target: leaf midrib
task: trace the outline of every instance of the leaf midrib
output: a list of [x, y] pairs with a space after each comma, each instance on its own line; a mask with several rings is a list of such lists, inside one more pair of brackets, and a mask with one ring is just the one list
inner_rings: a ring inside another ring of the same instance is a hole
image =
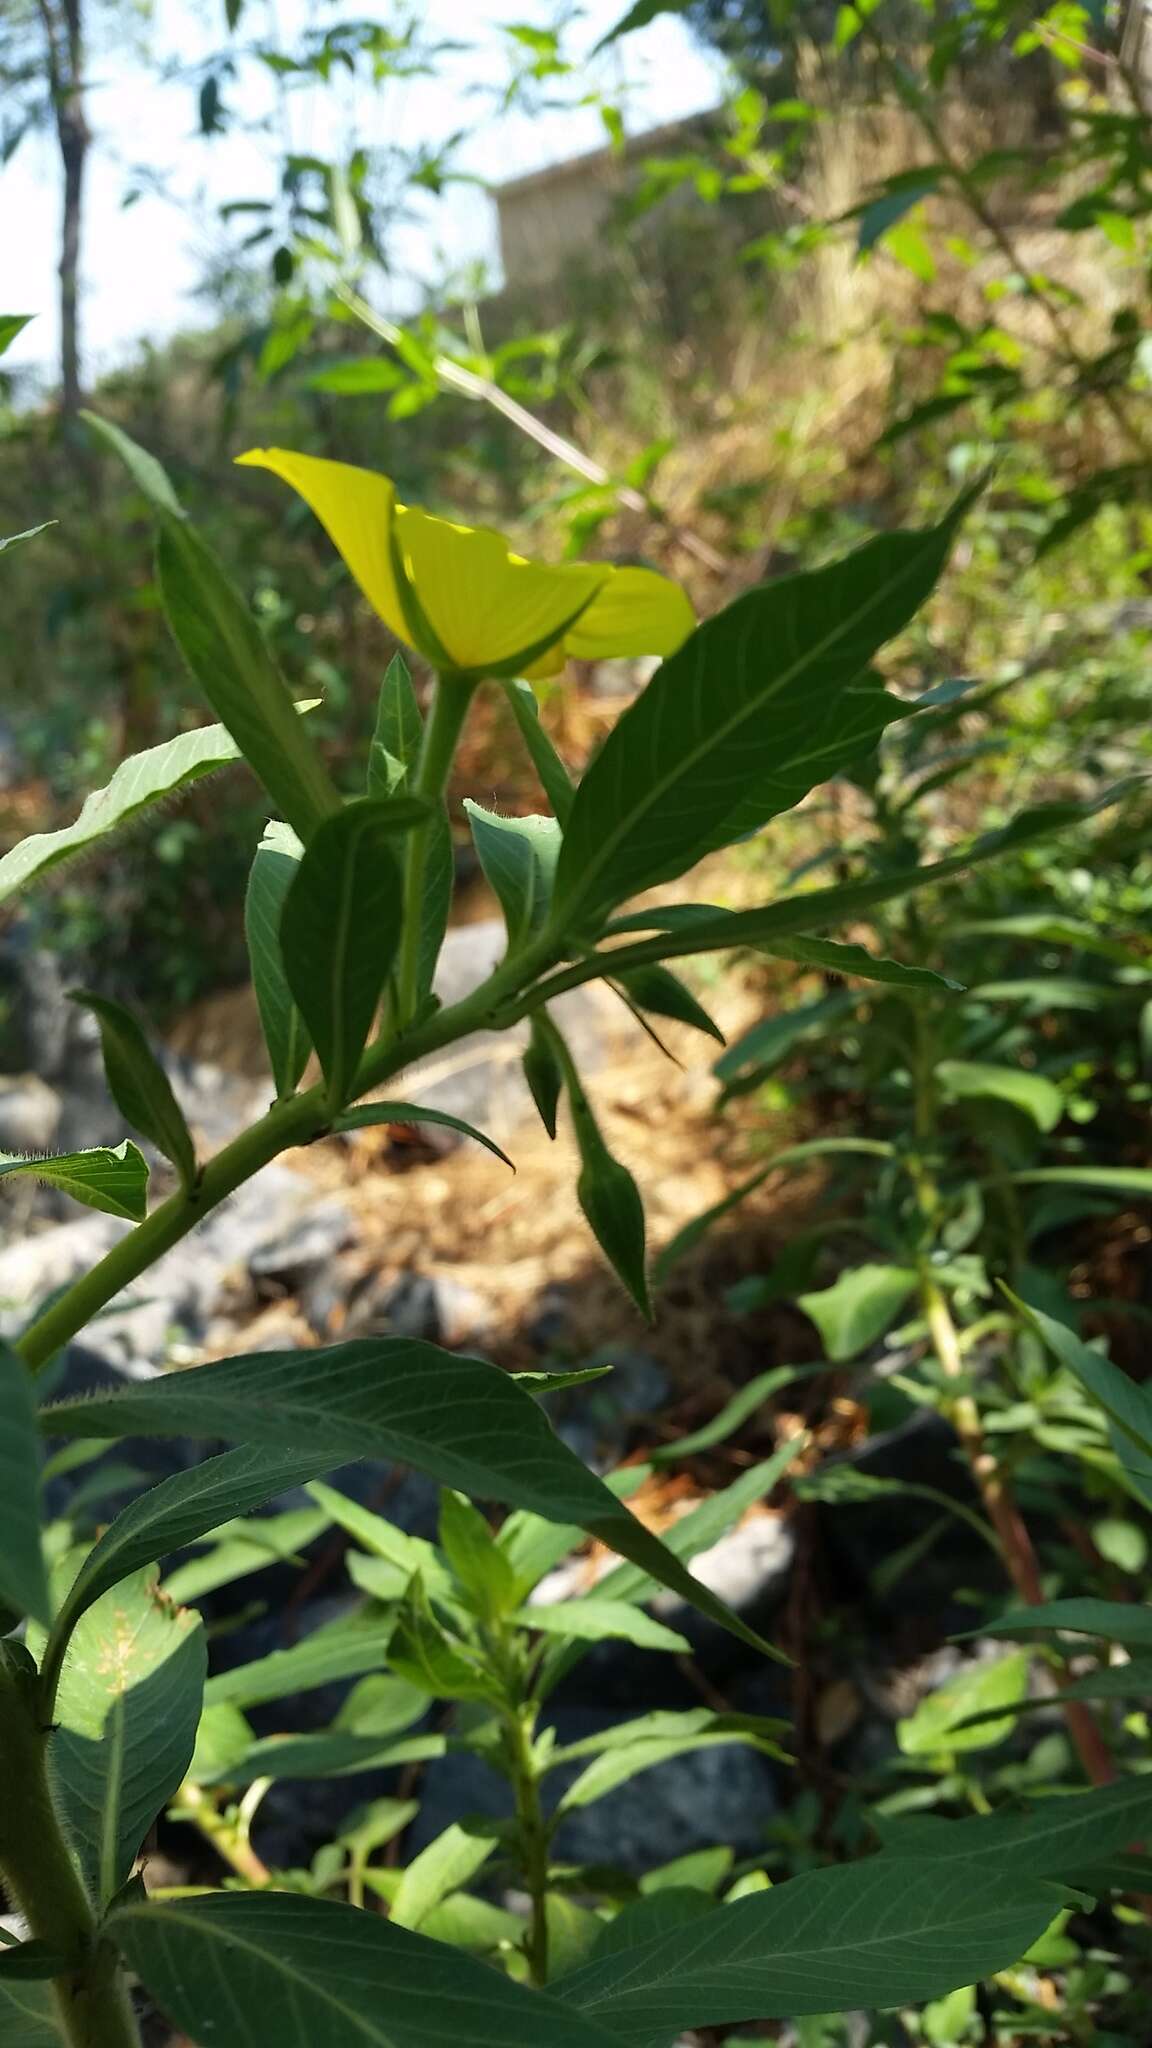
[[678, 757], [674, 768], [648, 787], [644, 800], [602, 839], [600, 854], [585, 868], [580, 891], [556, 904], [569, 920], [573, 911], [587, 904], [590, 884], [594, 884], [639, 818], [718, 745], [790, 685], [812, 663], [826, 657], [840, 639], [874, 610], [893, 590], [903, 586], [918, 565], [919, 556], [913, 557], [904, 573], [887, 581], [864, 606], [841, 621], [829, 635], [809, 648], [778, 675], [771, 687], [750, 702], [745, 701], [737, 713], [722, 724], [710, 726], [701, 741], [687, 753]]

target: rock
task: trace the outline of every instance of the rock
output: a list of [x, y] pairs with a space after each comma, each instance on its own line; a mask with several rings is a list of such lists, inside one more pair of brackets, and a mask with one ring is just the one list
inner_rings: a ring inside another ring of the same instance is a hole
[[249, 1257], [246, 1267], [262, 1293], [297, 1292], [317, 1271], [325, 1269], [354, 1238], [354, 1224], [345, 1204], [335, 1196], [312, 1201], [287, 1227], [259, 1243]]
[[[771, 1765], [757, 1751], [736, 1743], [686, 1753], [641, 1773], [590, 1806], [573, 1810], [563, 1821], [555, 1839], [558, 1856], [579, 1863], [614, 1865], [638, 1874], [700, 1848], [724, 1843], [741, 1856], [753, 1855], [766, 1846], [766, 1830], [779, 1810], [779, 1797]], [[557, 1717], [563, 1742], [572, 1741], [612, 1723], [613, 1717], [589, 1711]], [[586, 1759], [569, 1771], [558, 1771], [549, 1782], [551, 1796], [557, 1799], [585, 1766]]]
[[0, 1153], [47, 1152], [54, 1149], [62, 1111], [61, 1097], [56, 1090], [33, 1073], [0, 1079]]
[[371, 1282], [350, 1305], [343, 1333], [344, 1337], [378, 1335], [422, 1340], [452, 1348], [482, 1342], [492, 1326], [492, 1313], [489, 1303], [476, 1291], [447, 1273], [406, 1271], [399, 1274], [383, 1275]]

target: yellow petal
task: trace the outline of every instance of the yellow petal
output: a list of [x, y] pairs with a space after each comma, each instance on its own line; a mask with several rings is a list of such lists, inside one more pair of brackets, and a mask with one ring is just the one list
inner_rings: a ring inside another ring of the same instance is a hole
[[565, 648], [574, 658], [590, 660], [642, 654], [667, 656], [677, 651], [697, 624], [691, 605], [682, 587], [654, 571], [637, 567], [614, 568], [591, 604], [565, 636]]
[[603, 564], [568, 564], [553, 567], [529, 562], [510, 553], [505, 539], [493, 530], [463, 526], [436, 518], [417, 508], [397, 507], [396, 530], [405, 568], [427, 620], [454, 663], [464, 669], [490, 672], [535, 649], [548, 650], [554, 640], [559, 643], [576, 615], [592, 600], [610, 573]]
[[320, 520], [370, 604], [396, 636], [411, 644], [412, 634], [405, 617], [392, 566], [392, 535], [396, 508], [394, 487], [388, 477], [359, 467], [279, 449], [253, 449], [237, 458], [240, 464], [268, 468], [295, 489]]

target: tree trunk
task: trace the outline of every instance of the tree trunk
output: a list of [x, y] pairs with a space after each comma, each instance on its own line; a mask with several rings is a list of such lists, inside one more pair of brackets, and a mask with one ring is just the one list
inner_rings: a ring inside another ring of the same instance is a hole
[[45, 36], [49, 84], [63, 170], [63, 199], [59, 266], [60, 310], [61, 413], [66, 423], [74, 420], [82, 401], [79, 300], [83, 231], [83, 199], [86, 164], [91, 138], [85, 107], [83, 0], [38, 0]]

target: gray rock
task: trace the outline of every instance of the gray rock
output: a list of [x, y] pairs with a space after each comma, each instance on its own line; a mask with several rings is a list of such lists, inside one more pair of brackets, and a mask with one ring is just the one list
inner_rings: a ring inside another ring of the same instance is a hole
[[337, 1197], [327, 1197], [312, 1202], [282, 1230], [259, 1243], [248, 1259], [248, 1271], [255, 1280], [275, 1292], [296, 1292], [304, 1282], [319, 1270], [324, 1269], [354, 1238], [354, 1225], [347, 1208]]
[[589, 1807], [574, 1810], [562, 1823], [556, 1838], [557, 1853], [564, 1859], [591, 1864], [612, 1864], [638, 1874], [701, 1848], [723, 1844], [742, 1856], [754, 1855], [766, 1845], [766, 1830], [779, 1810], [779, 1797], [770, 1765], [760, 1754], [737, 1743], [685, 1753], [642, 1773]]
[[0, 1079], [0, 1151], [14, 1153], [50, 1151], [54, 1148], [62, 1111], [61, 1097], [56, 1090], [33, 1073]]

